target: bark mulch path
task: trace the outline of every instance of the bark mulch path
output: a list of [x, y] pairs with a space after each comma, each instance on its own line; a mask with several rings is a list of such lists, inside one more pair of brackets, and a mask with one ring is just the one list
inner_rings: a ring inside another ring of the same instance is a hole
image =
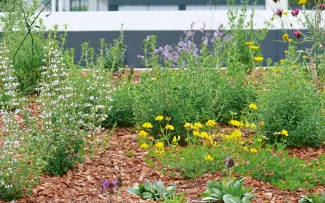
[[[33, 195], [19, 200], [18, 202], [24, 203], [31, 202], [58, 202], [62, 203], [71, 202], [87, 202], [91, 203], [100, 202], [108, 202], [108, 196], [102, 193], [101, 186], [101, 182], [104, 178], [109, 179], [114, 179], [119, 177], [123, 180], [123, 184], [118, 202], [149, 202], [128, 194], [127, 188], [134, 185], [137, 182], [144, 183], [148, 180], [162, 180], [166, 185], [170, 185], [175, 182], [177, 183], [177, 192], [185, 192], [188, 202], [194, 202], [200, 200], [200, 194], [204, 191], [207, 182], [214, 179], [221, 179], [221, 173], [205, 174], [199, 178], [187, 180], [183, 179], [177, 179], [165, 176], [160, 173], [157, 166], [151, 167], [145, 163], [144, 158], [145, 152], [138, 147], [136, 135], [133, 134], [131, 130], [123, 129], [118, 129], [116, 133], [112, 135], [109, 148], [92, 160], [86, 160], [83, 164], [78, 164], [76, 168], [70, 171], [62, 177], [42, 176], [40, 185], [33, 190]], [[297, 202], [304, 195], [308, 193], [320, 193], [324, 191], [324, 187], [317, 187], [311, 190], [307, 191], [301, 189], [294, 192], [280, 190], [268, 183], [247, 177], [245, 183], [245, 187], [252, 187], [256, 195], [252, 202], [261, 203], [276, 203]], [[308, 150], [303, 150], [303, 152], [308, 152]]]

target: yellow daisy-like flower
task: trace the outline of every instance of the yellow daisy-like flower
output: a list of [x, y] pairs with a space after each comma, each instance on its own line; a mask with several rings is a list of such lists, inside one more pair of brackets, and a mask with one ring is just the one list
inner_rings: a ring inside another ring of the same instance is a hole
[[281, 131], [281, 134], [285, 136], [289, 136], [288, 131], [284, 129]]
[[250, 105], [249, 103], [249, 108], [255, 110], [259, 109], [258, 108], [256, 104], [251, 103]]
[[142, 127], [145, 128], [150, 129], [148, 128], [153, 128], [152, 124], [149, 122], [147, 122], [143, 124]]
[[299, 5], [303, 5], [307, 3], [307, 0], [299, 0], [298, 3]]
[[247, 42], [246, 41], [245, 45], [250, 46], [251, 46], [255, 43], [251, 41]]
[[287, 15], [289, 12], [288, 11], [284, 11], [283, 14], [283, 15]]
[[184, 128], [189, 129], [191, 127], [191, 123], [187, 122], [184, 124]]
[[280, 73], [281, 70], [282, 69], [277, 67], [273, 69], [273, 72], [276, 73]]
[[292, 65], [293, 70], [294, 69], [297, 68], [297, 65]]
[[264, 59], [264, 58], [260, 56], [258, 57], [254, 57], [254, 60], [258, 62], [262, 62]]
[[144, 149], [148, 148], [148, 145], [145, 143], [143, 143], [143, 145], [142, 143], [140, 147]]
[[164, 143], [162, 142], [158, 142], [154, 145], [158, 148], [163, 148], [164, 147]]
[[174, 130], [174, 126], [169, 124], [165, 126], [166, 131], [167, 130], [169, 130], [173, 131]]
[[204, 159], [207, 161], [212, 161], [214, 158], [208, 154], [206, 155], [205, 155]]
[[142, 130], [137, 134], [141, 137], [147, 137], [148, 133]]
[[250, 49], [255, 50], [259, 49], [259, 46], [250, 46]]
[[282, 41], [287, 41], [289, 39], [289, 35], [287, 34], [283, 34], [282, 39], [284, 40]]
[[154, 120], [158, 121], [162, 121], [164, 117], [165, 116], [158, 116], [154, 118], [156, 119]]
[[250, 151], [252, 153], [257, 153], [259, 151], [257, 149], [253, 148], [251, 148]]
[[213, 120], [208, 120], [206, 124], [205, 125], [209, 127], [214, 127], [217, 123]]
[[281, 59], [280, 62], [282, 65], [286, 60], [285, 59]]
[[288, 42], [291, 43], [294, 41], [292, 39], [288, 39]]

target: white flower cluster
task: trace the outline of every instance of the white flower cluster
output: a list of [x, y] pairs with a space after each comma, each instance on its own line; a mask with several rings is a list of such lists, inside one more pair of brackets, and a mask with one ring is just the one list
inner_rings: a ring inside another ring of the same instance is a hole
[[18, 88], [19, 84], [11, 61], [9, 58], [9, 50], [8, 50], [5, 42], [0, 42], [0, 82], [2, 86], [3, 86], [1, 91], [0, 92], [0, 105], [5, 108], [13, 109], [19, 107], [23, 99], [18, 97]]

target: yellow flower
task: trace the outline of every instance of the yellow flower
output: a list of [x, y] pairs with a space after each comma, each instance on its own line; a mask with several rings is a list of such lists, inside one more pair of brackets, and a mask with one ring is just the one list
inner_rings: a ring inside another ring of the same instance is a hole
[[249, 128], [250, 126], [250, 125], [246, 120], [245, 127], [245, 128]]
[[255, 129], [256, 127], [256, 126], [253, 122], [250, 126], [251, 129]]
[[287, 34], [283, 34], [282, 39], [284, 40], [282, 41], [287, 41], [289, 39], [289, 35]]
[[288, 11], [284, 11], [283, 14], [283, 15], [287, 15], [289, 12]]
[[259, 49], [259, 46], [250, 46], [250, 49], [255, 50]]
[[155, 151], [156, 154], [162, 155], [165, 151], [164, 149], [158, 150], [157, 148]]
[[260, 56], [258, 57], [254, 57], [254, 60], [258, 62], [262, 62], [264, 59], [264, 58]]
[[239, 127], [241, 126], [241, 122], [240, 122], [236, 120], [230, 120], [230, 122], [229, 123], [234, 126]]
[[158, 142], [154, 145], [158, 148], [163, 148], [164, 146], [163, 142]]
[[137, 134], [141, 137], [147, 137], [148, 133], [142, 130]]
[[305, 55], [304, 54], [303, 59], [306, 59], [308, 57]]
[[281, 59], [280, 62], [282, 65], [286, 60], [285, 59]]
[[248, 151], [248, 147], [246, 146], [245, 146], [242, 148], [246, 151]]
[[264, 121], [260, 121], [259, 124], [261, 127], [265, 126], [265, 122]]
[[273, 69], [273, 72], [276, 73], [280, 73], [281, 70], [282, 69], [277, 67]]
[[174, 135], [172, 142], [176, 143], [177, 141], [176, 135], [175, 137]]
[[193, 124], [195, 125], [194, 126], [200, 129], [201, 128], [203, 127], [201, 123], [197, 122]]
[[173, 131], [174, 130], [174, 126], [169, 124], [165, 126], [165, 129]]
[[154, 120], [158, 121], [162, 121], [164, 117], [162, 116], [158, 116], [154, 118], [156, 119]]
[[287, 130], [283, 129], [281, 132], [282, 135], [288, 136], [289, 135]]
[[293, 70], [294, 69], [297, 68], [297, 65], [292, 65]]
[[184, 128], [188, 128], [187, 129], [191, 127], [191, 123], [187, 122], [184, 124]]
[[143, 143], [143, 145], [142, 143], [140, 147], [144, 149], [148, 148], [148, 145], [145, 143]]
[[257, 153], [258, 152], [257, 149], [253, 148], [251, 148], [250, 151], [252, 153]]
[[217, 123], [213, 120], [208, 120], [206, 124], [205, 125], [209, 127], [214, 127], [216, 124]]
[[249, 104], [249, 108], [255, 110], [259, 109], [258, 108], [256, 104]]
[[291, 39], [289, 39], [288, 42], [291, 43], [294, 41]]
[[258, 142], [260, 143], [264, 140], [262, 138], [258, 138], [257, 141]]
[[190, 128], [193, 130], [198, 131], [199, 129], [199, 128], [192, 124], [190, 124]]
[[193, 131], [193, 135], [196, 136], [200, 136], [200, 135], [199, 131]]
[[147, 129], [152, 128], [153, 128], [152, 124], [148, 122], [145, 123], [141, 126], [144, 128], [149, 128]]
[[250, 46], [251, 46], [255, 43], [251, 41], [247, 42], [246, 41], [245, 45]]
[[285, 54], [288, 54], [288, 50], [285, 50]]
[[213, 157], [208, 154], [206, 155], [204, 156], [206, 157], [204, 157], [206, 161], [212, 161], [213, 159]]
[[208, 134], [207, 132], [202, 132], [199, 136], [206, 139], [209, 135]]
[[303, 5], [307, 3], [307, 0], [299, 0], [298, 3], [299, 5]]

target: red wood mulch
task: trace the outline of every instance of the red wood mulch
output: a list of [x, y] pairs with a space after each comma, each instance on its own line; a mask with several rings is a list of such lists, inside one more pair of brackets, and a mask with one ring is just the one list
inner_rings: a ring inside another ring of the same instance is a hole
[[[173, 178], [162, 175], [156, 167], [152, 168], [145, 163], [144, 158], [145, 152], [138, 147], [136, 135], [133, 134], [131, 130], [123, 129], [118, 129], [116, 133], [111, 138], [110, 147], [101, 154], [92, 160], [86, 160], [83, 164], [78, 164], [76, 169], [70, 171], [62, 177], [57, 177], [45, 176], [41, 178], [41, 182], [39, 186], [33, 190], [33, 195], [19, 200], [18, 202], [24, 203], [29, 202], [58, 202], [62, 203], [71, 202], [108, 202], [108, 196], [102, 193], [101, 186], [101, 182], [104, 178], [111, 179], [119, 177], [123, 180], [123, 184], [119, 198], [119, 202], [149, 202], [128, 194], [127, 188], [134, 185], [135, 182], [144, 183], [148, 180], [162, 180], [166, 185], [170, 185], [175, 182], [177, 185], [177, 192], [185, 192], [188, 202], [195, 200], [200, 200], [200, 195], [205, 189], [206, 183], [211, 180], [221, 178], [221, 173], [209, 174], [205, 174], [199, 178], [187, 180]], [[299, 190], [291, 192], [280, 190], [268, 183], [247, 177], [245, 181], [245, 186], [253, 188], [256, 195], [252, 202], [259, 203], [267, 202], [268, 203], [276, 203], [297, 202], [304, 195], [308, 193], [321, 193], [325, 188], [320, 186], [309, 191]], [[295, 149], [292, 154], [298, 154], [303, 157], [308, 157], [305, 153], [316, 153], [317, 150], [303, 149], [301, 154]], [[321, 150], [322, 154], [325, 151]]]

